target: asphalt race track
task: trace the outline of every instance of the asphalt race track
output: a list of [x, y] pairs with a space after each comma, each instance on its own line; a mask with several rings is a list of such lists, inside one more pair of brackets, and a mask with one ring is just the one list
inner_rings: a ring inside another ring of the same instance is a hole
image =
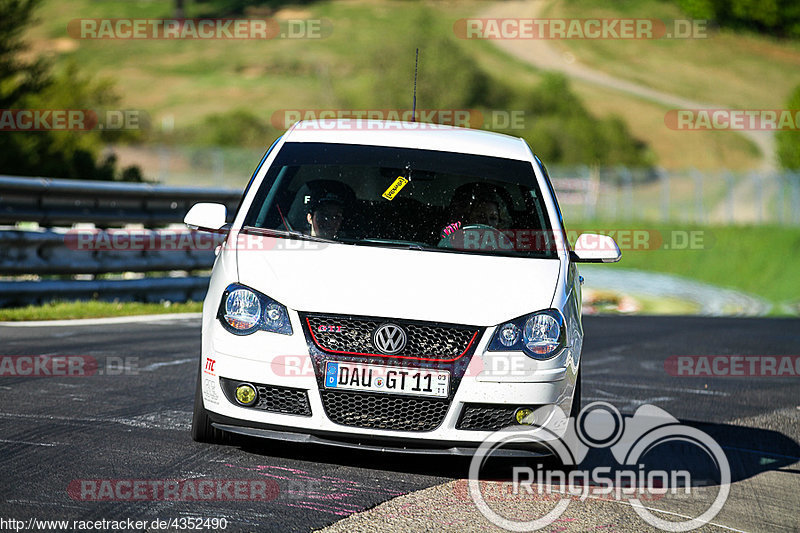
[[[31, 519], [70, 520], [69, 530], [76, 529], [71, 521], [140, 520], [153, 532], [152, 521], [187, 518], [226, 519], [227, 531], [309, 531], [333, 526], [332, 530], [496, 530], [477, 513], [461, 523], [443, 521], [436, 494], [467, 475], [469, 460], [371, 453], [243, 439], [225, 447], [193, 443], [189, 431], [200, 340], [199, 318], [118, 324], [28, 327], [0, 326], [1, 356], [80, 356], [98, 363], [97, 371], [86, 377], [36, 377], [8, 375], [8, 367], [0, 379], [0, 473], [0, 530], [14, 530], [10, 519], [25, 521], [25, 532]], [[800, 531], [800, 382], [798, 376], [766, 377], [674, 377], [664, 369], [670, 355], [800, 355], [800, 321], [784, 319], [660, 317], [586, 317], [583, 369], [583, 404], [605, 400], [628, 416], [644, 403], [661, 407], [685, 424], [707, 432], [722, 446], [733, 470], [729, 501], [705, 530]], [[220, 501], [142, 501], [124, 495], [117, 501], [92, 501], [75, 487], [88, 480], [145, 480], [149, 482], [189, 479], [267, 481], [269, 498]], [[650, 529], [633, 515], [599, 505], [589, 512], [578, 503], [569, 522], [562, 524], [569, 531]], [[395, 498], [419, 513], [389, 514]], [[411, 494], [428, 489], [421, 505]], [[181, 530], [176, 522], [166, 530]]]

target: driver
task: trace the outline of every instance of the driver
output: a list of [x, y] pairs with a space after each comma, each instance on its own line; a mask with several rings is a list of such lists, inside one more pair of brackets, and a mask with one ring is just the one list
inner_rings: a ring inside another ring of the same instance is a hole
[[490, 199], [485, 199], [477, 202], [472, 206], [466, 218], [465, 225], [483, 224], [495, 228], [499, 227], [500, 221], [500, 209], [497, 201]]
[[495, 229], [500, 225], [501, 219], [500, 202], [495, 192], [480, 184], [471, 184], [457, 189], [451, 202], [450, 214], [453, 221], [443, 228], [440, 236], [444, 238], [465, 227], [473, 225], [484, 225]]
[[343, 219], [344, 201], [340, 196], [334, 193], [328, 192], [320, 197], [309, 202], [306, 219], [310, 227], [310, 235], [328, 239], [332, 239], [336, 237], [341, 227]]

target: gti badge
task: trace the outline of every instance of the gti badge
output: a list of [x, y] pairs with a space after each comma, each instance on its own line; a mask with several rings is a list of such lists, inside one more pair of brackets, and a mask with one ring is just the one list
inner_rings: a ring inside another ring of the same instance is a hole
[[394, 324], [389, 323], [379, 326], [373, 335], [373, 343], [378, 350], [386, 354], [391, 355], [397, 354], [405, 347], [407, 340], [405, 331], [400, 327]]

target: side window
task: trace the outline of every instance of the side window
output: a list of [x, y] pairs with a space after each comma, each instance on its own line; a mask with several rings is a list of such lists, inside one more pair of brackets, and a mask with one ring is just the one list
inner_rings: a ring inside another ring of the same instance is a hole
[[[541, 169], [545, 178], [546, 183], [554, 201], [559, 222], [564, 235], [565, 237], [567, 234], [564, 223], [562, 214], [556, 194], [551, 182], [549, 175], [546, 168], [539, 158], [534, 155], [535, 159], [537, 163]], [[567, 242], [568, 249], [570, 249], [569, 243]]]
[[246, 197], [253, 183], [256, 176], [266, 160], [276, 145], [280, 140], [283, 136], [279, 136], [272, 144], [267, 150], [263, 156], [259, 164], [253, 173], [250, 179], [241, 196], [235, 212], [236, 214], [240, 210], [245, 197]]

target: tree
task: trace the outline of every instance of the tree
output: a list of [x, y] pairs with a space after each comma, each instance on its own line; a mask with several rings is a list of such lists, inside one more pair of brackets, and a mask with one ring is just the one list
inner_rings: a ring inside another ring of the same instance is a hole
[[[29, 48], [24, 39], [24, 30], [34, 22], [34, 11], [42, 0], [0, 0], [0, 110], [46, 109], [98, 109], [102, 107], [118, 105], [120, 98], [114, 93], [111, 81], [97, 81], [81, 73], [75, 64], [70, 64], [58, 74], [52, 73], [52, 65], [45, 58], [23, 59]], [[130, 167], [117, 174], [115, 157], [107, 156], [100, 160], [99, 155], [105, 142], [120, 135], [95, 130], [86, 132], [52, 131], [0, 131], [0, 172], [13, 175], [84, 179], [143, 181], [138, 167]]]
[[22, 37], [25, 28], [33, 21], [33, 12], [40, 0], [0, 0], [0, 108], [8, 109], [16, 105], [28, 94], [40, 92], [50, 83], [49, 64], [44, 58], [28, 61], [21, 59], [19, 55], [29, 49]]
[[678, 5], [688, 15], [694, 18], [711, 20], [723, 27], [748, 30], [781, 37], [796, 38], [800, 37], [800, 4], [795, 0], [677, 0]]
[[[782, 130], [777, 132], [775, 137], [778, 160], [782, 167], [793, 170], [800, 171], [800, 131], [796, 130]], [[795, 117], [800, 113], [800, 85], [794, 89], [794, 90], [787, 102], [786, 109], [790, 111]], [[800, 126], [795, 124], [796, 128]]]

